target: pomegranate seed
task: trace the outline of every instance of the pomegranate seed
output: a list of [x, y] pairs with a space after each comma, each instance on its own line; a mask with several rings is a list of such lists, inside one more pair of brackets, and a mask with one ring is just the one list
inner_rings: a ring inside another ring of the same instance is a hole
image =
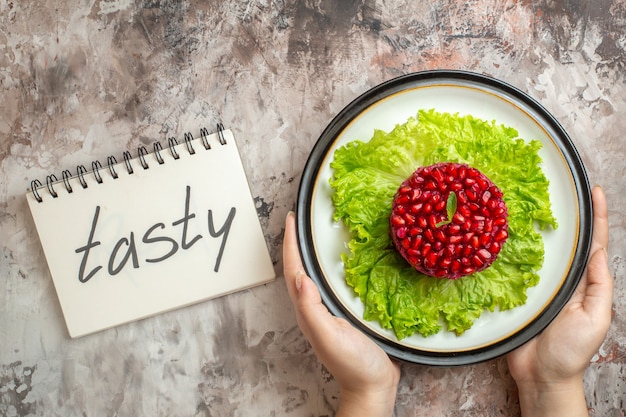
[[459, 272], [461, 268], [461, 264], [459, 260], [455, 259], [451, 262], [450, 269], [450, 271], [454, 274], [460, 273]]
[[394, 215], [392, 216], [391, 217], [391, 224], [394, 226], [401, 226], [405, 224], [405, 222], [402, 216], [398, 215]]
[[428, 256], [426, 257], [425, 262], [425, 266], [432, 268], [436, 266], [438, 259], [438, 254], [435, 252], [430, 252]]
[[478, 268], [482, 267], [484, 264], [483, 260], [476, 254], [472, 256], [471, 261], [474, 266]]
[[439, 242], [445, 242], [447, 237], [446, 233], [441, 229], [443, 228], [438, 228], [435, 232], [434, 236], [436, 241]]
[[444, 269], [440, 269], [436, 271], [434, 276], [438, 278], [445, 278], [446, 276], [446, 271]]
[[409, 256], [415, 257], [419, 257], [421, 254], [418, 250], [414, 249], [407, 249], [407, 252]]
[[462, 269], [461, 272], [464, 275], [469, 275], [475, 272], [476, 270], [476, 269], [470, 266], [469, 266]]
[[429, 217], [428, 215], [427, 221], [428, 227], [432, 229], [436, 229], [436, 226], [438, 222], [438, 217], [433, 214], [432, 213]]
[[463, 185], [462, 184], [457, 182], [452, 182], [448, 187], [449, 190], [456, 192], [460, 191], [463, 189]]
[[407, 203], [409, 200], [408, 196], [404, 194], [402, 194], [398, 197], [397, 201], [398, 199], [397, 203], [400, 205], [403, 205]]
[[452, 259], [448, 258], [444, 258], [439, 261], [439, 265], [442, 269], [446, 269], [451, 265], [452, 261]]
[[506, 240], [508, 237], [508, 233], [506, 230], [502, 229], [501, 229], [495, 233], [494, 236], [494, 240], [498, 242], [500, 242]]
[[502, 226], [506, 225], [507, 221], [505, 217], [499, 217], [493, 220], [493, 225], [496, 226]]
[[457, 244], [463, 241], [463, 237], [459, 235], [453, 235], [448, 238], [448, 241], [452, 244]]
[[[454, 163], [440, 163], [427, 167], [419, 168], [399, 187], [393, 202], [389, 223], [392, 241], [399, 252], [409, 263], [420, 272], [434, 277], [455, 279], [478, 272], [488, 267], [495, 260], [508, 236], [507, 209], [500, 190], [485, 176], [478, 170], [467, 165]], [[453, 198], [454, 203], [450, 203], [451, 193]]]
[[505, 214], [506, 210], [505, 208], [499, 206], [493, 211], [493, 215], [496, 216], [501, 216]]
[[470, 201], [474, 202], [477, 201], [478, 197], [477, 193], [471, 189], [467, 189], [469, 190], [466, 190], [467, 199]]
[[413, 189], [410, 196], [411, 201], [417, 201], [421, 197], [422, 193], [421, 189]]
[[457, 212], [461, 214], [462, 216], [467, 217], [471, 216], [471, 211], [468, 205], [463, 205], [457, 208]]
[[413, 204], [415, 205], [410, 206], [409, 211], [413, 213], [420, 213], [423, 206], [422, 202], [417, 204]]

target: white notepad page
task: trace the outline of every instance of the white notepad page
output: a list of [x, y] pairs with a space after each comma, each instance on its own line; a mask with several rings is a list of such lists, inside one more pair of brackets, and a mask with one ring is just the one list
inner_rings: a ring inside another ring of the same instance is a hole
[[161, 150], [120, 162], [95, 166], [97, 170], [38, 187], [26, 195], [71, 337], [77, 337], [271, 281], [275, 274], [234, 136], [229, 129], [206, 136], [163, 145]]

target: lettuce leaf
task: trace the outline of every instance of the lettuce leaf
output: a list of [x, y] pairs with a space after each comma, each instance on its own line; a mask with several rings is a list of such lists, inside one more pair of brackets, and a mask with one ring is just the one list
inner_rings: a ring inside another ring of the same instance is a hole
[[[382, 327], [392, 329], [400, 340], [416, 333], [426, 336], [436, 334], [444, 328], [459, 335], [469, 329], [485, 310], [507, 310], [525, 304], [527, 288], [537, 285], [544, 258], [543, 236], [535, 229], [557, 228], [557, 221], [552, 212], [548, 190], [549, 182], [541, 168], [541, 159], [538, 153], [542, 145], [538, 140], [524, 141], [515, 129], [469, 116], [437, 112], [433, 110], [420, 110], [416, 116], [397, 126], [389, 133], [377, 129], [369, 142], [355, 140], [336, 150], [331, 165], [334, 174], [329, 181], [333, 191], [334, 217], [336, 221], [343, 221], [350, 231], [349, 253], [343, 255], [346, 280], [365, 305], [364, 320], [379, 322]], [[485, 270], [457, 280], [439, 279], [423, 275], [411, 267], [396, 251], [389, 235], [389, 217], [393, 198], [400, 184], [419, 167], [445, 161], [466, 163], [480, 170], [502, 190], [509, 213], [509, 237], [495, 262]]]

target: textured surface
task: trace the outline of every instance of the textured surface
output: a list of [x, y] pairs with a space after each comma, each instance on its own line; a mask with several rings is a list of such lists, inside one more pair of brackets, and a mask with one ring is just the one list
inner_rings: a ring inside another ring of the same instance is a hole
[[[282, 279], [271, 284], [76, 340], [67, 339], [60, 310], [24, 196], [30, 180], [163, 138], [193, 124], [213, 125], [219, 120], [236, 132], [267, 240], [279, 274], [284, 216], [293, 208], [300, 175], [310, 149], [329, 120], [360, 93], [389, 78], [417, 70], [440, 68], [466, 69], [499, 77], [529, 93], [547, 107], [569, 131], [588, 169], [591, 182], [603, 184], [609, 200], [611, 228], [610, 264], [616, 283], [613, 325], [603, 346], [584, 376], [591, 416], [624, 417], [626, 408], [626, 197], [626, 139], [626, 0], [552, 0], [392, 1], [165, 1], [83, 0], [29, 2], [0, 0], [0, 351], [0, 416], [103, 415], [132, 416], [283, 416], [332, 415], [337, 403], [337, 385], [316, 360], [297, 327]], [[447, 369], [405, 365], [395, 412], [396, 416], [519, 416], [515, 386], [502, 359], [474, 366]]]

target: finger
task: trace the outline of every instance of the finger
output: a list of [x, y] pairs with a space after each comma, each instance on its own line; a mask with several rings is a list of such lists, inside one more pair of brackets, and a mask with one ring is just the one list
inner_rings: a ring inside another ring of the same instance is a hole
[[322, 302], [319, 291], [315, 283], [306, 275], [302, 275], [301, 280], [301, 288], [298, 294], [298, 301], [296, 307], [300, 326], [309, 340], [315, 345], [315, 341], [324, 339], [332, 335], [336, 329], [337, 321]]
[[320, 306], [325, 312], [329, 314], [321, 302], [321, 297], [315, 283], [305, 274], [300, 255], [297, 240], [295, 214], [291, 211], [287, 216], [286, 220], [283, 250], [284, 276], [287, 282], [288, 291], [293, 304], [297, 309], [297, 314], [305, 313], [309, 319], [312, 311], [314, 314], [318, 307], [310, 308], [312, 306]]
[[304, 274], [304, 270], [300, 256], [297, 240], [296, 230], [295, 215], [292, 211], [287, 216], [286, 220], [283, 247], [283, 270], [285, 277], [289, 294], [294, 305], [297, 299], [297, 283], [300, 279], [300, 274]]
[[607, 256], [605, 250], [598, 250], [591, 258], [588, 265], [587, 276], [587, 283], [583, 303], [583, 307], [593, 320], [598, 322], [598, 325], [603, 325], [607, 331], [611, 320], [612, 308], [613, 280], [610, 273]]
[[316, 285], [305, 273], [300, 256], [297, 240], [295, 216], [291, 211], [287, 216], [286, 220], [283, 250], [284, 273], [291, 301], [295, 308], [299, 326], [307, 338], [314, 346], [334, 329], [336, 325], [335, 319], [321, 301], [321, 297]]
[[[595, 263], [591, 266], [591, 260], [598, 251], [606, 251], [608, 244], [608, 210], [605, 196], [601, 186], [596, 186], [592, 189], [593, 221], [593, 225], [592, 240], [590, 250], [589, 261], [587, 267], [587, 272], [577, 287], [574, 297], [572, 297], [572, 301], [583, 303], [586, 297], [589, 278], [593, 278], [597, 274], [601, 273], [598, 268], [600, 264]], [[591, 267], [595, 272], [590, 273], [589, 268]]]
[[601, 320], [610, 321], [612, 302], [613, 282], [608, 265], [608, 259], [606, 249], [608, 245], [609, 236], [608, 225], [608, 211], [606, 199], [603, 191], [601, 187], [596, 186], [592, 191], [594, 222], [591, 253], [587, 268], [586, 276], [580, 286], [583, 298], [583, 308], [593, 317]]
[[592, 256], [598, 249], [607, 249], [609, 241], [608, 211], [606, 199], [605, 195], [601, 187], [597, 186], [592, 189], [593, 217], [593, 229], [591, 249]]

